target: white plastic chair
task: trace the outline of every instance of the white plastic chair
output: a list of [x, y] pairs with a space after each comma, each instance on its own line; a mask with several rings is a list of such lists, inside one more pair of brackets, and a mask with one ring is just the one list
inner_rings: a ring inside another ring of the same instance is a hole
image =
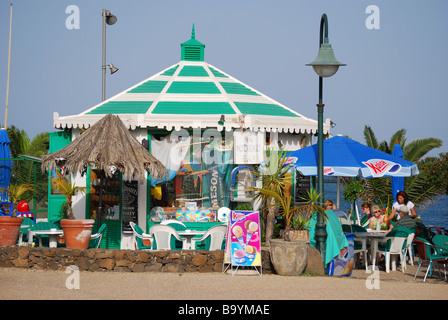
[[367, 238], [365, 237], [356, 237], [355, 235], [354, 241], [361, 243], [361, 248], [359, 249], [354, 250], [354, 254], [361, 253], [361, 252], [363, 253], [363, 257], [365, 264], [366, 271], [368, 270], [368, 266], [367, 243]]
[[196, 245], [196, 242], [200, 242], [204, 241], [207, 237], [210, 237], [210, 246], [209, 251], [220, 250], [222, 245], [222, 243], [227, 231], [227, 225], [218, 225], [211, 228], [200, 238], [195, 239], [194, 237], [192, 240], [192, 248], [194, 249]]
[[174, 236], [177, 240], [182, 241], [182, 247], [184, 247], [184, 243], [186, 240], [186, 238], [181, 238], [177, 232], [174, 228], [167, 225], [157, 224], [159, 225], [154, 225], [151, 227], [149, 232], [151, 236], [155, 239], [157, 246], [157, 250], [171, 250], [171, 236]]
[[177, 224], [181, 225], [186, 228], [185, 224], [180, 221], [174, 219], [171, 219], [167, 220], [163, 220], [160, 224], [162, 225]]
[[385, 251], [379, 250], [378, 251], [378, 252], [382, 252], [385, 256], [385, 260], [386, 272], [390, 274], [390, 265], [391, 255], [399, 255], [402, 268], [402, 270], [403, 274], [406, 267], [405, 268], [404, 258], [403, 260], [404, 255], [404, 251], [403, 247], [404, 243], [407, 239], [406, 237], [386, 237], [383, 242], [387, 242], [387, 240], [391, 240], [391, 242], [390, 249]]
[[415, 235], [415, 233], [412, 233], [408, 235], [407, 240], [407, 244], [404, 250], [404, 257], [405, 269], [406, 267], [406, 256], [408, 253], [409, 257], [410, 265], [413, 265], [413, 247], [412, 249], [413, 242]]

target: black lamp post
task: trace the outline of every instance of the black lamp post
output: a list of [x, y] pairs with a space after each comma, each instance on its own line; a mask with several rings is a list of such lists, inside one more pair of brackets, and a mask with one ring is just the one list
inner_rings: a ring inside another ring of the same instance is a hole
[[108, 25], [112, 25], [116, 23], [117, 21], [117, 17], [110, 13], [111, 12], [103, 8], [102, 15], [102, 101], [106, 100], [105, 99], [105, 88], [106, 72], [106, 68], [109, 68], [111, 70], [111, 74], [113, 74], [118, 71], [118, 68], [116, 67], [112, 64], [106, 65], [106, 24]]
[[[323, 83], [323, 77], [330, 77], [338, 71], [339, 66], [344, 66], [347, 64], [343, 64], [336, 60], [335, 56], [328, 39], [328, 19], [326, 13], [321, 16], [320, 31], [319, 51], [315, 60], [311, 63], [307, 64], [307, 66], [312, 66], [314, 70], [319, 76], [319, 103], [317, 104], [318, 112], [318, 168], [317, 172], [318, 182], [318, 192], [323, 199], [324, 193], [323, 156], [323, 117], [324, 105], [322, 101]], [[325, 262], [325, 245], [327, 234], [323, 216], [319, 215], [317, 220], [315, 233], [317, 249], [320, 251], [322, 258]]]

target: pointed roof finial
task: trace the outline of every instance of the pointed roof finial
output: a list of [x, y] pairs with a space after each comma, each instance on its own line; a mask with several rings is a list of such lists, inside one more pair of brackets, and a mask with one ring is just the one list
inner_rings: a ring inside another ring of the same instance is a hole
[[201, 43], [197, 40], [195, 38], [195, 27], [193, 22], [191, 37], [188, 41], [181, 43], [181, 60], [194, 61], [204, 61], [204, 51], [205, 45]]

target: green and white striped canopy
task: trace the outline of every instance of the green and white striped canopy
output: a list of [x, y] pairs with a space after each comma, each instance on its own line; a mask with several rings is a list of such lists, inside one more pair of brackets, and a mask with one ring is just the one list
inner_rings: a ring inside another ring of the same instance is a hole
[[[218, 68], [204, 62], [204, 45], [195, 39], [194, 26], [191, 39], [181, 44], [182, 54], [181, 61], [152, 76], [107, 100], [77, 115], [60, 117], [56, 112], [54, 118], [54, 126], [59, 129], [70, 128], [87, 128], [107, 114], [118, 115], [129, 128], [155, 128], [171, 130], [178, 130], [182, 128], [215, 128], [229, 130], [243, 128], [257, 131], [301, 133], [317, 133], [317, 121], [307, 118], [236, 79]], [[218, 124], [222, 114], [226, 117], [223, 126]], [[330, 128], [327, 122], [323, 127], [326, 134]]]

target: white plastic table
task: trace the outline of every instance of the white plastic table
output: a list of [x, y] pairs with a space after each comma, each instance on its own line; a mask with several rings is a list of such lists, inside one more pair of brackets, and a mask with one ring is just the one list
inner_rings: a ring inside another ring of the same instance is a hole
[[[388, 240], [388, 239], [387, 235], [388, 231], [375, 231], [371, 230], [373, 231], [363, 232], [356, 232], [354, 233], [356, 237], [360, 237], [360, 238], [364, 237], [368, 238], [370, 242], [371, 257], [372, 271], [375, 268], [377, 251], [376, 250], [378, 246], [378, 243], [381, 242]], [[396, 256], [392, 254], [391, 261], [392, 267], [392, 271], [396, 271]]]
[[186, 239], [185, 243], [184, 241], [183, 244], [183, 250], [192, 250], [192, 238], [197, 235], [202, 235], [206, 233], [206, 231], [200, 230], [190, 230], [189, 229], [182, 231], [178, 231], [178, 234], [182, 237]]
[[33, 236], [36, 235], [40, 235], [44, 234], [45, 235], [49, 235], [49, 247], [53, 248], [57, 247], [57, 237], [63, 234], [63, 230], [55, 229], [51, 229], [49, 230], [33, 230], [35, 231], [28, 230], [28, 245], [32, 245], [33, 243]]

